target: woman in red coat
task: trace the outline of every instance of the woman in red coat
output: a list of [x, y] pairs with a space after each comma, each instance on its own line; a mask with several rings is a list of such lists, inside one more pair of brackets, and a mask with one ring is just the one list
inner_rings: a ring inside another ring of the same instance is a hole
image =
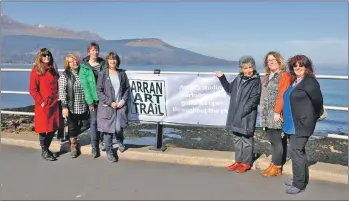
[[43, 47], [37, 54], [34, 66], [31, 72], [30, 77], [29, 91], [34, 100], [35, 115], [34, 120], [34, 124], [35, 130], [39, 135], [40, 145], [42, 149], [42, 153], [41, 156], [45, 159], [51, 161], [56, 160], [57, 154], [53, 154], [49, 149], [51, 143], [55, 132], [59, 129], [60, 117], [58, 99], [58, 80], [59, 76], [58, 71], [51, 52], [47, 49]]

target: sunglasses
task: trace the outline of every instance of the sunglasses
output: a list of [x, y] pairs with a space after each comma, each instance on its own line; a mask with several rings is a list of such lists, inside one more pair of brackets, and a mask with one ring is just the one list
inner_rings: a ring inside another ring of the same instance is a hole
[[304, 65], [302, 66], [296, 65], [292, 67], [295, 68], [301, 68], [306, 67]]
[[47, 57], [47, 56], [51, 57], [51, 55], [49, 54], [42, 54], [42, 57]]

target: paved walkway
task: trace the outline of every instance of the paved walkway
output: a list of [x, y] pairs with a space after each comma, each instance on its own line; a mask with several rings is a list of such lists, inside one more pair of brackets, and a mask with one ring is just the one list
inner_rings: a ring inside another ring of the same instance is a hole
[[317, 200], [348, 199], [347, 185], [316, 181], [311, 181], [306, 191], [297, 195], [285, 195], [285, 187], [282, 182], [288, 177], [285, 176], [267, 179], [262, 177], [258, 171], [251, 171], [245, 174], [231, 173], [222, 168], [177, 165], [173, 164], [122, 160], [117, 163], [108, 163], [104, 157], [93, 159], [88, 155], [82, 155], [76, 159], [71, 159], [68, 154], [62, 155], [56, 162], [47, 162], [41, 158], [39, 150], [6, 145], [1, 145], [1, 196], [2, 200], [11, 199], [43, 199], [47, 200], [70, 199], [94, 199], [98, 200], [111, 199], [161, 199], [165, 200], [194, 199], [220, 200], [225, 199], [264, 199], [268, 200], [277, 199], [289, 200], [294, 199], [301, 200], [308, 199]]

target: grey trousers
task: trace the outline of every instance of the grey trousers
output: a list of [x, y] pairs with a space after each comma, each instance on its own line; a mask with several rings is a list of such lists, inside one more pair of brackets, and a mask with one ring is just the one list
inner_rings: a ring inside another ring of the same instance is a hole
[[235, 155], [235, 162], [239, 162], [247, 164], [252, 165], [253, 161], [253, 156], [254, 142], [254, 138], [251, 136], [247, 136], [239, 133], [233, 132], [233, 139]]
[[308, 161], [305, 150], [305, 147], [308, 141], [309, 137], [301, 137], [294, 135], [290, 135], [290, 154], [292, 162], [293, 182], [295, 187], [296, 187], [302, 190], [305, 189], [309, 181], [309, 172]]

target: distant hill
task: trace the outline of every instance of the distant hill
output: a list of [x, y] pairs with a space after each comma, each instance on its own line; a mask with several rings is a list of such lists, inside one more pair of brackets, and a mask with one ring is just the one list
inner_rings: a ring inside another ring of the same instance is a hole
[[63, 38], [81, 39], [92, 40], [103, 40], [103, 38], [98, 35], [97, 34], [86, 31], [75, 31], [57, 27], [42, 25], [43, 24], [30, 25], [19, 22], [15, 20], [4, 14], [1, 14], [1, 34], [4, 35], [23, 35], [40, 36], [44, 37]]
[[225, 60], [203, 55], [184, 49], [172, 46], [157, 38], [130, 39], [124, 40], [105, 40], [97, 34], [86, 31], [79, 32], [51, 26], [41, 25], [28, 25], [14, 20], [5, 14], [1, 14], [2, 53], [1, 58], [2, 63], [34, 63], [35, 56], [39, 49], [45, 47], [51, 50], [57, 62], [61, 63], [66, 55], [70, 52], [74, 52], [81, 56], [85, 56], [87, 46], [91, 41], [95, 41], [99, 43], [101, 48], [101, 57], [110, 51], [116, 51], [121, 57], [123, 64], [130, 65], [228, 65], [235, 64], [238, 62]]
[[[116, 51], [121, 57], [123, 64], [128, 65], [207, 65], [235, 65], [237, 61], [229, 61], [199, 54], [185, 49], [174, 47], [158, 39], [150, 38], [146, 39], [137, 39], [115, 40], [104, 40], [96, 41], [100, 46], [101, 50], [100, 54], [103, 56], [110, 51]], [[70, 52], [73, 52], [81, 56], [85, 56], [87, 51], [86, 49], [91, 40], [86, 40], [42, 37], [36, 36], [12, 35], [6, 35], [2, 37], [2, 63], [34, 63], [36, 53], [39, 49], [45, 47], [50, 49], [54, 56], [57, 62], [63, 62], [64, 57]]]

